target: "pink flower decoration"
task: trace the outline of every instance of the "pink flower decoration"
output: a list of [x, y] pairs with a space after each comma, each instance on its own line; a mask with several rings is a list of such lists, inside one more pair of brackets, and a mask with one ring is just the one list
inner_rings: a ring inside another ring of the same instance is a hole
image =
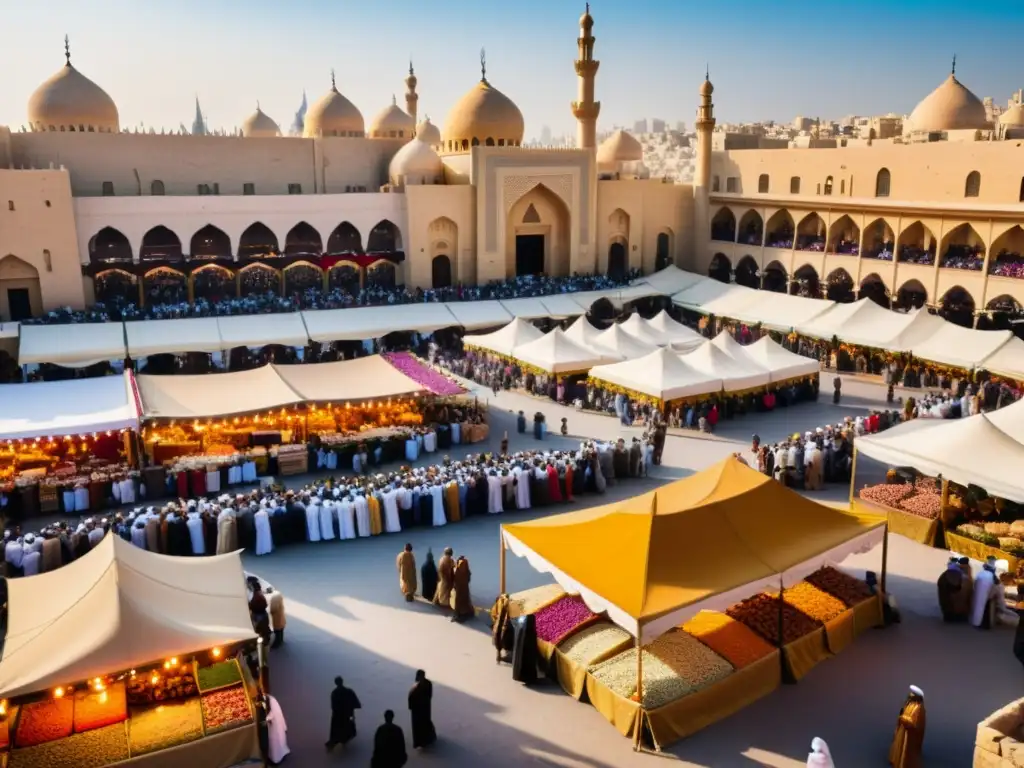
[[535, 623], [537, 637], [550, 643], [556, 644], [578, 628], [597, 619], [597, 615], [590, 610], [580, 596], [566, 596], [535, 613]]
[[447, 396], [463, 394], [465, 390], [455, 382], [425, 365], [417, 358], [407, 352], [395, 352], [382, 355], [391, 365], [430, 392], [439, 396]]

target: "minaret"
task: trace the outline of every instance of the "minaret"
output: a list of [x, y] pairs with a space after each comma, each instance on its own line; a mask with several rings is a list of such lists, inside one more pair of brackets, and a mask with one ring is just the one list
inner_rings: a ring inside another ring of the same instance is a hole
[[201, 136], [207, 134], [206, 126], [198, 98], [196, 95], [195, 104], [195, 116], [193, 121], [191, 134]]
[[572, 102], [572, 113], [578, 122], [577, 141], [578, 148], [592, 148], [596, 146], [596, 124], [601, 105], [594, 99], [595, 91], [595, 79], [600, 63], [593, 58], [595, 39], [592, 33], [594, 22], [587, 3], [585, 12], [580, 18], [580, 36], [577, 41], [578, 45], [578, 58], [575, 62], [575, 70], [578, 77], [578, 101]]
[[701, 101], [698, 109], [696, 122], [697, 144], [696, 162], [693, 187], [695, 206], [694, 205], [695, 255], [699, 263], [710, 236], [710, 208], [712, 141], [712, 134], [716, 123], [713, 110], [712, 95], [714, 89], [707, 70], [705, 80], [701, 85], [699, 91]]
[[414, 126], [417, 122], [418, 96], [416, 92], [416, 88], [418, 81], [415, 75], [412, 61], [410, 59], [409, 66], [408, 75], [405, 81], [407, 89], [405, 96], [406, 112], [411, 116]]

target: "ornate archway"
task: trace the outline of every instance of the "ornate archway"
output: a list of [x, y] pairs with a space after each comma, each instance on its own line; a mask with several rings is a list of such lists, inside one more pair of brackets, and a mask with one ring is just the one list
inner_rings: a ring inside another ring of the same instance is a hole
[[244, 230], [239, 239], [238, 254], [239, 261], [247, 261], [277, 255], [279, 251], [278, 239], [271, 229], [261, 222], [256, 221]]
[[460, 275], [457, 267], [459, 248], [459, 234], [458, 227], [453, 220], [442, 216], [432, 221], [428, 227], [428, 234], [430, 245], [430, 255], [432, 267], [435, 259], [440, 256], [446, 257], [449, 261], [448, 285], [452, 285], [459, 281], [468, 282], [466, 275]]
[[821, 292], [820, 279], [816, 269], [811, 264], [805, 264], [796, 270], [793, 275], [794, 280], [791, 284], [790, 289], [790, 294], [811, 298], [820, 298]]
[[284, 253], [288, 256], [308, 256], [319, 257], [323, 251], [322, 239], [319, 232], [305, 221], [301, 221], [289, 230], [285, 239]]
[[127, 264], [133, 262], [133, 252], [128, 238], [120, 231], [112, 227], [104, 227], [90, 239], [89, 245], [90, 263], [95, 264]]
[[830, 253], [853, 255], [858, 255], [860, 244], [860, 230], [849, 215], [842, 215], [831, 226], [826, 250]]
[[[508, 277], [524, 274], [535, 274], [542, 273], [555, 278], [569, 275], [570, 250], [570, 227], [571, 215], [568, 207], [561, 198], [544, 184], [537, 184], [514, 203], [506, 216], [505, 249], [506, 258], [505, 272]], [[534, 215], [526, 216], [532, 206]]]
[[161, 266], [146, 272], [142, 279], [144, 302], [146, 306], [152, 306], [160, 304], [172, 304], [185, 303], [189, 301], [188, 280], [184, 273], [171, 267]]
[[879, 275], [872, 273], [867, 276], [861, 281], [860, 292], [860, 298], [869, 298], [881, 307], [890, 308], [890, 296], [889, 291], [884, 282]]
[[328, 254], [339, 255], [349, 254], [353, 255], [363, 253], [361, 233], [349, 221], [343, 221], [334, 229], [328, 239], [327, 250]]
[[937, 248], [936, 238], [929, 228], [921, 221], [916, 221], [905, 228], [899, 236], [897, 257], [899, 262], [931, 265], [935, 263]]
[[824, 220], [817, 213], [813, 212], [803, 218], [797, 228], [796, 243], [796, 250], [824, 252], [826, 243], [826, 232]]
[[237, 297], [237, 286], [236, 277], [232, 271], [219, 265], [203, 265], [191, 273], [192, 292], [193, 298], [214, 302]]
[[113, 307], [119, 307], [140, 302], [139, 279], [136, 275], [120, 269], [115, 268], [101, 271], [95, 274], [93, 278], [94, 295], [96, 302]]
[[12, 254], [9, 254], [0, 259], [0, 321], [9, 321], [16, 322], [26, 320], [41, 314], [43, 310], [40, 281], [38, 269], [28, 262]]
[[729, 207], [722, 207], [713, 217], [711, 223], [711, 239], [716, 241], [735, 242], [737, 229], [735, 216]]
[[873, 258], [888, 261], [893, 261], [895, 250], [895, 236], [892, 229], [884, 218], [878, 218], [869, 223], [863, 232], [863, 250], [862, 255], [867, 258]]
[[960, 286], [954, 286], [948, 290], [939, 302], [939, 314], [948, 321], [967, 328], [973, 327], [976, 304], [970, 293]]
[[190, 243], [190, 257], [194, 260], [208, 260], [219, 259], [228, 260], [232, 259], [231, 241], [225, 232], [215, 226], [208, 224], [196, 232], [192, 237]]
[[898, 291], [895, 298], [895, 306], [903, 310], [919, 309], [925, 306], [928, 300], [928, 295], [925, 286], [919, 281], [915, 279], [911, 279], [902, 284]]
[[765, 246], [783, 249], [792, 249], [795, 227], [794, 219], [786, 209], [779, 209], [769, 219], [766, 226], [766, 233]]
[[282, 275], [285, 295], [302, 294], [308, 291], [314, 291], [318, 293], [323, 290], [324, 280], [324, 272], [320, 267], [306, 261], [300, 261], [289, 265], [282, 270]]
[[1015, 225], [993, 241], [989, 267], [990, 274], [1005, 277], [1024, 279], [1024, 229], [1019, 225]]
[[982, 330], [1012, 330], [1020, 339], [1024, 334], [1024, 308], [1019, 301], [1010, 295], [1004, 294], [989, 301], [986, 306], [986, 312], [979, 317], [978, 328]]
[[432, 288], [436, 289], [449, 288], [452, 284], [452, 268], [451, 259], [446, 255], [442, 254], [433, 257], [431, 262], [432, 276]]
[[828, 276], [827, 281], [826, 295], [827, 299], [840, 303], [850, 303], [856, 300], [854, 289], [854, 282], [852, 278], [846, 270], [842, 268], [834, 269]]
[[369, 266], [366, 271], [366, 279], [367, 287], [371, 287], [387, 289], [395, 288], [399, 283], [397, 266], [394, 263], [386, 259], [380, 259]]
[[152, 262], [156, 261], [173, 262], [179, 262], [183, 260], [183, 253], [181, 241], [175, 232], [161, 224], [147, 231], [143, 238], [139, 253], [141, 262]]
[[618, 208], [611, 213], [608, 218], [609, 236], [607, 261], [605, 272], [608, 277], [616, 281], [625, 281], [629, 271], [629, 257], [631, 226], [631, 217], [624, 209]]
[[708, 269], [708, 276], [723, 283], [730, 283], [732, 278], [732, 269], [731, 262], [725, 254], [720, 253], [716, 253], [712, 259]]
[[756, 289], [760, 288], [760, 281], [759, 268], [756, 260], [751, 255], [745, 255], [738, 263], [735, 269], [735, 280], [736, 284], [749, 288]]
[[362, 283], [362, 270], [357, 263], [348, 261], [340, 261], [328, 268], [328, 286], [330, 290], [336, 290], [353, 295], [358, 294]]
[[624, 281], [628, 273], [628, 258], [626, 250], [626, 244], [620, 241], [612, 243], [609, 247], [608, 258], [607, 276], [618, 283]]
[[985, 248], [984, 241], [970, 223], [962, 223], [951, 230], [943, 238], [941, 251], [942, 255], [941, 267], [974, 270], [982, 270], [985, 256]]
[[759, 246], [763, 245], [764, 225], [761, 215], [756, 210], [750, 209], [740, 218], [737, 234], [737, 242], [747, 245]]
[[241, 269], [238, 274], [239, 297], [272, 294], [279, 295], [281, 291], [282, 280], [280, 272], [265, 264], [259, 263], [253, 263]]
[[787, 272], [781, 263], [777, 261], [773, 261], [765, 267], [763, 274], [763, 281], [762, 288], [769, 291], [781, 293], [786, 293], [788, 288], [789, 281]]
[[389, 220], [385, 219], [377, 223], [371, 230], [368, 237], [366, 249], [368, 253], [396, 253], [402, 251], [401, 235], [397, 226]]

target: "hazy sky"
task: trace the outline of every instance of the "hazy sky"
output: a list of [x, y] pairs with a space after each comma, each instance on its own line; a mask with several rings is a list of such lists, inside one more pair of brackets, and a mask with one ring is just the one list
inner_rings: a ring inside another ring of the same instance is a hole
[[[34, 88], [63, 64], [63, 35], [70, 34], [73, 64], [115, 98], [123, 126], [191, 127], [196, 94], [212, 127], [233, 128], [255, 109], [256, 102], [287, 131], [305, 88], [312, 102], [328, 89], [333, 66], [340, 90], [360, 108], [367, 121], [397, 93], [400, 105], [410, 55], [419, 78], [420, 110], [441, 127], [450, 106], [479, 79], [479, 49], [487, 49], [488, 80], [520, 105], [530, 138], [548, 124], [556, 134], [574, 130], [568, 104], [577, 94], [573, 62], [582, 1], [526, 0], [499, 3], [459, 0], [295, 0], [288, 2], [261, 0], [100, 0], [3, 3], [5, 71], [0, 76], [0, 123], [17, 128], [26, 122], [26, 103]], [[600, 70], [597, 82], [601, 130], [649, 116], [692, 122], [706, 61], [710, 68], [719, 120], [790, 120], [796, 115], [838, 117], [850, 114], [905, 113], [948, 75], [953, 54], [957, 53], [957, 77], [979, 96], [991, 95], [1001, 104], [1024, 83], [1024, 1], [994, 0], [978, 5], [947, 0], [872, 0], [832, 5], [802, 0], [693, 3], [688, 0], [599, 0], [592, 5]]]

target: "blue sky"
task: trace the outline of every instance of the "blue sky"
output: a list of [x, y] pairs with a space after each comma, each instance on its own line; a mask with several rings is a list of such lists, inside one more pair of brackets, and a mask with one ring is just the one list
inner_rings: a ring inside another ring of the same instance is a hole
[[[487, 48], [488, 80], [516, 101], [524, 113], [529, 138], [548, 124], [556, 134], [574, 130], [568, 104], [575, 96], [575, 36], [583, 3], [566, 0], [523, 0], [500, 3], [459, 0], [294, 0], [290, 2], [263, 0], [100, 0], [96, 3], [51, 0], [8, 4], [3, 12], [5, 67], [0, 82], [0, 122], [16, 129], [26, 121], [25, 105], [35, 87], [63, 64], [63, 35], [70, 34], [74, 66], [108, 90], [118, 104], [122, 125], [191, 126], [196, 93], [212, 126], [231, 128], [254, 110], [256, 102], [286, 130], [306, 88], [311, 101], [327, 91], [333, 66], [340, 90], [356, 103], [367, 119], [401, 93], [410, 55], [419, 78], [420, 110], [440, 126], [450, 106], [479, 78], [479, 49]], [[797, 114], [826, 117], [908, 111], [948, 74], [953, 53], [958, 53], [957, 76], [979, 96], [991, 95], [1001, 104], [1024, 83], [1024, 49], [1018, 42], [1024, 23], [1024, 3], [996, 0], [978, 5], [940, 0], [866, 0], [846, 6], [791, 0], [784, 2], [693, 3], [688, 0], [599, 0], [592, 5], [601, 68], [597, 84], [602, 130], [647, 116], [692, 122], [706, 61], [710, 66], [719, 120], [790, 120]]]

